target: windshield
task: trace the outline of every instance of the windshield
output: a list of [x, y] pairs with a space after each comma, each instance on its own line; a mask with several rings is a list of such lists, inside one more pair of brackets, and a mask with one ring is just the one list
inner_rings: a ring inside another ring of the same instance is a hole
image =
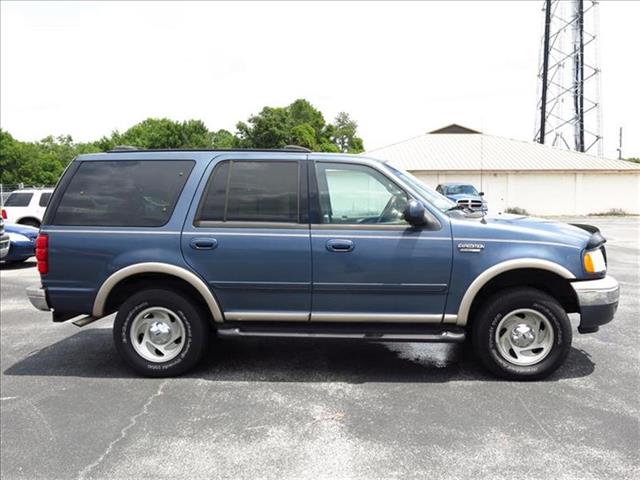
[[457, 204], [455, 203], [426, 185], [416, 177], [410, 173], [396, 168], [390, 165], [385, 163], [385, 166], [395, 175], [408, 184], [433, 205], [441, 211], [444, 212]]
[[477, 190], [471, 185], [444, 185], [444, 190], [447, 195], [451, 195], [464, 194], [477, 196], [478, 194]]

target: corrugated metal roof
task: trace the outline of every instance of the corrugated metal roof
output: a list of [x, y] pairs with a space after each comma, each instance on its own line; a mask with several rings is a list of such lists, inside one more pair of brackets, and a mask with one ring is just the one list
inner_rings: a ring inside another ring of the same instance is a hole
[[426, 134], [384, 147], [368, 151], [364, 155], [384, 160], [404, 169], [412, 171], [476, 171], [482, 169], [488, 171], [544, 171], [557, 170], [590, 171], [609, 171], [624, 170], [640, 172], [640, 164], [621, 160], [604, 158], [554, 147], [484, 134], [457, 134]]

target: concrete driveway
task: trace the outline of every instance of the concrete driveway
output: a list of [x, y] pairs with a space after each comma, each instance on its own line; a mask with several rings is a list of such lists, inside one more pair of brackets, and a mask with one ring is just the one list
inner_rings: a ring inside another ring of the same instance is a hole
[[544, 478], [563, 479], [638, 478], [640, 474], [640, 354], [638, 324], [640, 310], [639, 247], [639, 219], [635, 218], [591, 219], [607, 236], [610, 271], [622, 284], [622, 298], [616, 319], [595, 335], [574, 335], [574, 344], [566, 365], [545, 382], [515, 383], [495, 379], [484, 372], [460, 345], [384, 344], [333, 341], [229, 340], [214, 342], [205, 364], [184, 378], [163, 380], [135, 378], [117, 356], [111, 340], [111, 318], [80, 329], [70, 324], [52, 324], [50, 315], [31, 308], [23, 293], [25, 286], [39, 281], [33, 263], [1, 270], [1, 478], [27, 478], [262, 478], [266, 479], [335, 478], [379, 479], [386, 478]]

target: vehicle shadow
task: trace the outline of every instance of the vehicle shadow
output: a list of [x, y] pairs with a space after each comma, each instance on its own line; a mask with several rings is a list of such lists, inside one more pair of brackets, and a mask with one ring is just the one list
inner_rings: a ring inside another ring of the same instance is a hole
[[0, 262], [0, 270], [20, 270], [29, 268], [36, 267], [36, 260], [28, 260], [23, 262], [8, 262], [4, 261]]
[[[372, 382], [416, 382], [437, 383], [450, 381], [497, 380], [483, 369], [466, 346], [461, 344], [369, 343], [350, 340], [216, 339], [212, 343], [208, 354], [200, 366], [184, 377], [214, 381], [297, 382], [338, 382], [358, 384]], [[136, 377], [119, 357], [114, 348], [110, 329], [87, 329], [35, 352], [7, 368], [3, 374], [21, 376], [48, 376], [110, 378], [131, 378]], [[595, 365], [584, 351], [572, 348], [566, 363], [546, 381], [589, 376], [594, 371]]]

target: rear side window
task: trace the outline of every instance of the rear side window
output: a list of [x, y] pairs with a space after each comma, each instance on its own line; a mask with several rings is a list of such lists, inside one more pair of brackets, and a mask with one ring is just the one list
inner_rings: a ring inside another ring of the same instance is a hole
[[201, 206], [198, 220], [203, 221], [283, 222], [288, 223], [298, 223], [299, 204], [299, 163], [295, 161], [228, 161], [220, 164], [216, 167], [210, 180]]
[[11, 193], [4, 204], [5, 206], [10, 207], [27, 207], [30, 203], [34, 193]]
[[158, 227], [167, 223], [194, 164], [190, 160], [170, 161], [130, 161], [97, 161], [83, 162], [78, 168], [66, 189], [56, 211], [53, 223], [58, 225], [89, 226]]
[[42, 207], [46, 207], [48, 204], [51, 197], [52, 193], [46, 192], [44, 193], [42, 193], [39, 200], [39, 206]]

